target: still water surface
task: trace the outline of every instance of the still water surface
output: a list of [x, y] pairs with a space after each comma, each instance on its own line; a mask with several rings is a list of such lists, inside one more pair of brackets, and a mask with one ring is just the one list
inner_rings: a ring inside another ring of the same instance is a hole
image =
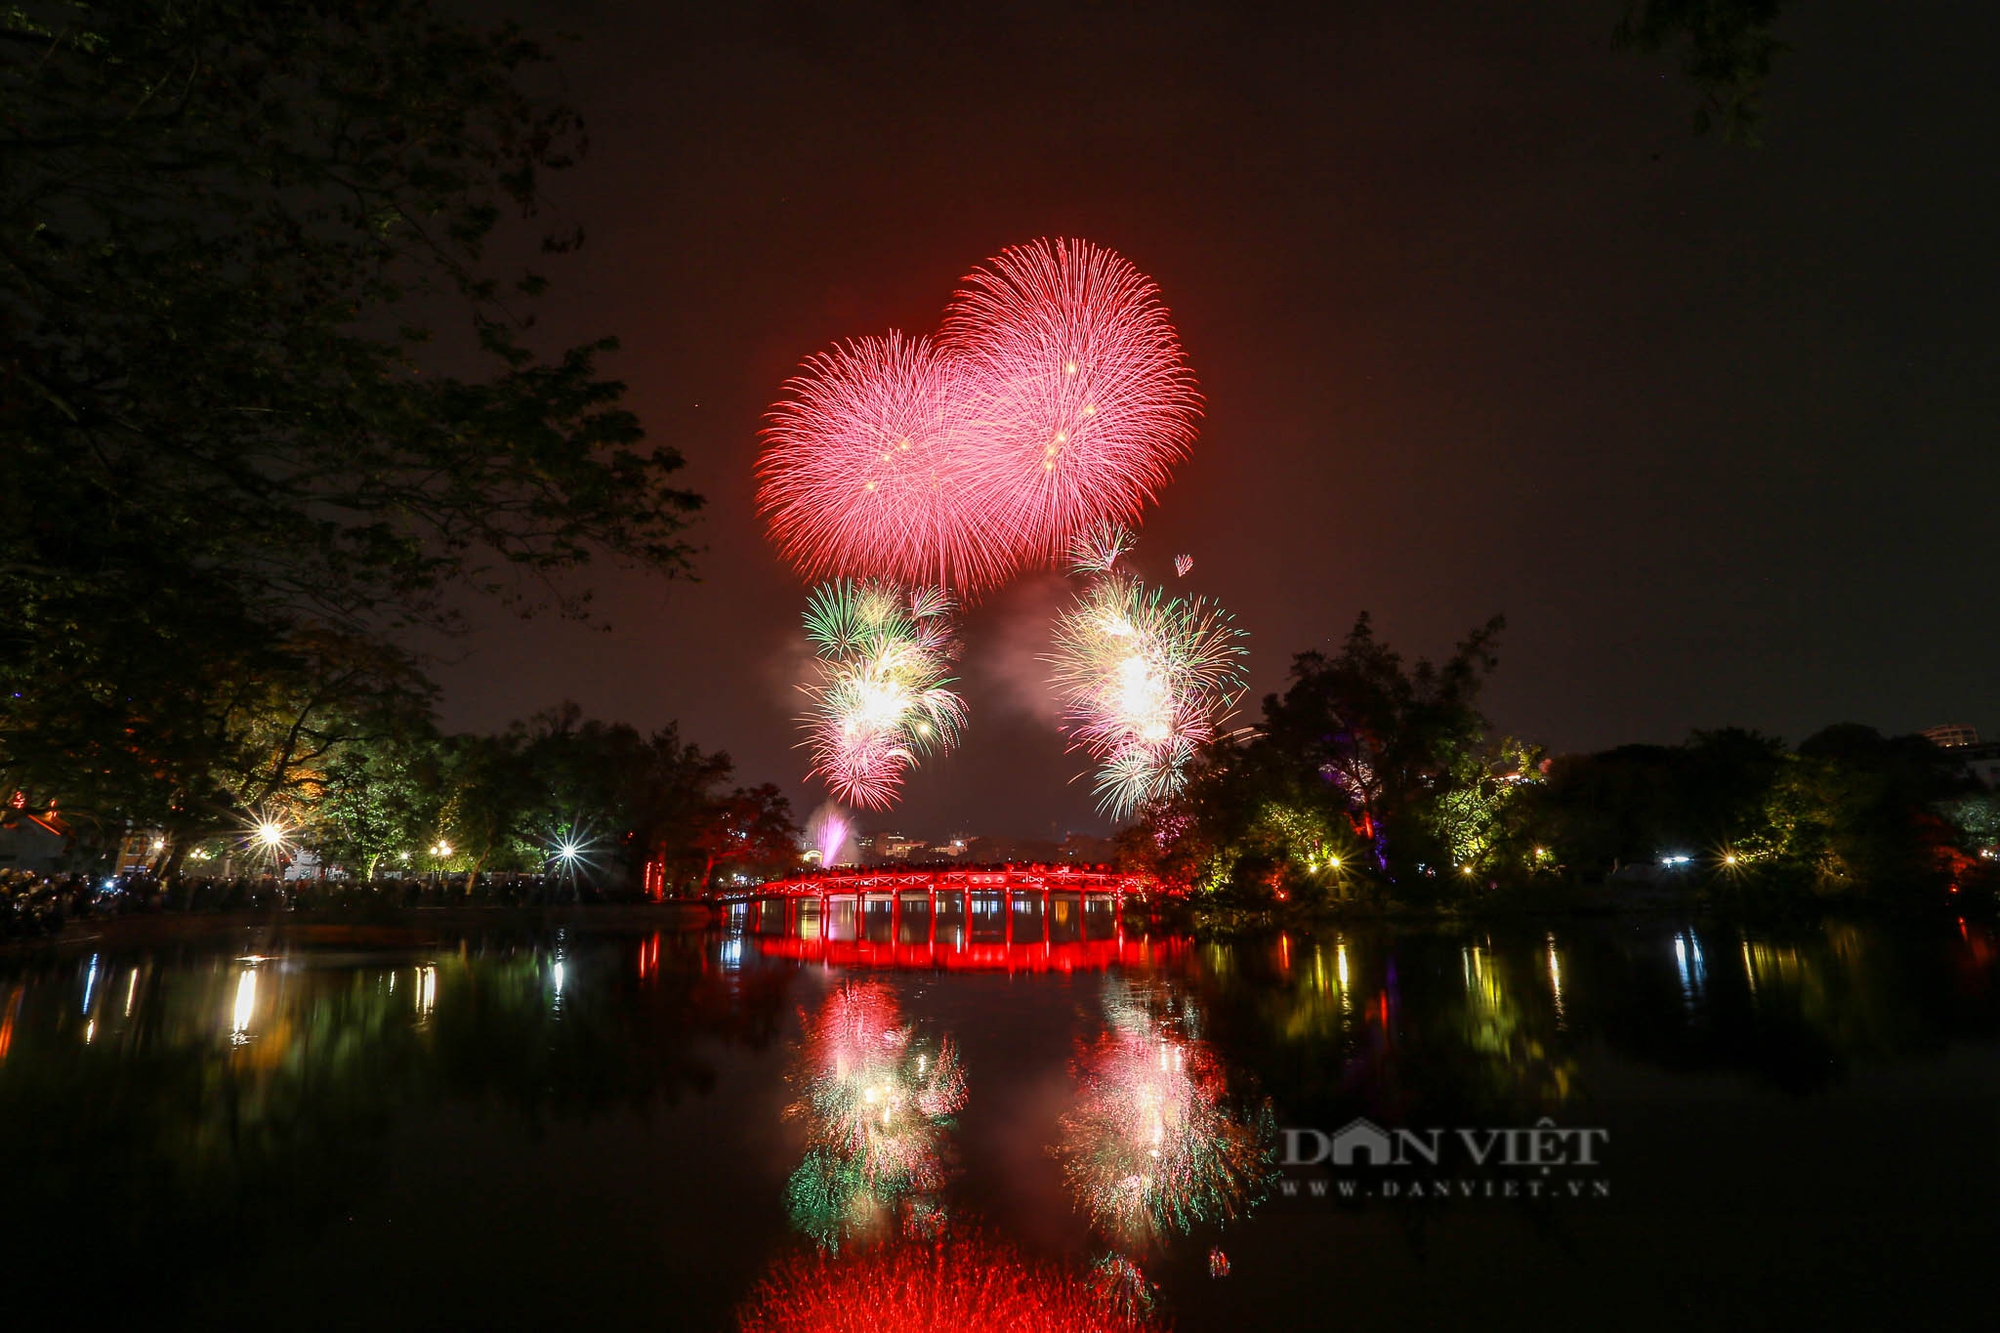
[[[893, 1261], [945, 1236], [949, 1261], [1008, 1276], [1003, 1297], [1053, 1327], [1073, 1326], [1031, 1290], [1082, 1292], [1137, 1321], [1184, 1328], [1843, 1327], [1923, 1316], [1978, 1327], [1996, 1239], [2000, 968], [1989, 928], [1823, 921], [1780, 927], [1649, 919], [1438, 928], [1379, 926], [1226, 944], [1083, 930], [1066, 942], [953, 948], [726, 932], [481, 929], [410, 944], [242, 930], [199, 940], [0, 959], [0, 1144], [12, 1305], [232, 1327], [730, 1327], [752, 1306], [769, 1327], [824, 1326], [829, 1301], [894, 1325]], [[1338, 1140], [1356, 1160], [1303, 1166], [1359, 1117], [1382, 1131], [1398, 1164], [1371, 1162], [1368, 1126]]]

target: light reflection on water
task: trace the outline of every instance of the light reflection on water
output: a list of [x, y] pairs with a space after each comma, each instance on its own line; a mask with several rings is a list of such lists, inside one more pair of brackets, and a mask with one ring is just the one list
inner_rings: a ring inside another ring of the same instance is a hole
[[[216, 1311], [218, 1264], [284, 1276], [284, 1253], [315, 1244], [360, 1263], [402, 1239], [344, 1240], [346, 1220], [429, 1172], [453, 1183], [487, 1230], [532, 1249], [549, 1219], [517, 1200], [520, 1174], [559, 1170], [548, 1139], [614, 1146], [619, 1165], [591, 1187], [613, 1191], [617, 1207], [565, 1223], [609, 1246], [632, 1227], [709, 1260], [674, 1290], [722, 1321], [766, 1273], [795, 1275], [803, 1236], [832, 1237], [838, 1263], [897, 1264], [843, 1238], [909, 1245], [976, 1233], [1008, 1255], [1014, 1237], [1035, 1237], [1040, 1251], [1011, 1259], [1065, 1301], [1103, 1287], [1140, 1321], [1155, 1288], [1180, 1327], [1207, 1327], [1214, 1271], [1250, 1292], [1267, 1246], [1313, 1222], [1265, 1200], [1276, 1126], [1513, 1124], [1615, 1117], [1616, 1092], [1638, 1069], [1694, 1095], [1817, 1106], [1853, 1087], [1893, 1091], [1910, 1070], [1972, 1053], [1968, 1087], [1993, 1095], [2000, 1014], [1992, 933], [1975, 923], [1930, 931], [1841, 922], [1777, 929], [1704, 922], [1580, 922], [1528, 927], [1353, 927], [1205, 944], [1071, 918], [982, 924], [977, 902], [961, 936], [941, 917], [802, 914], [779, 932], [524, 935], [401, 948], [276, 941], [249, 950], [179, 944], [0, 960], [0, 1150], [16, 1214], [44, 1219], [21, 1243], [18, 1273], [61, 1273], [70, 1235], [107, 1227], [124, 1264], [165, 1298]], [[817, 1074], [797, 1043], [847, 983], [866, 983], [871, 1040], [896, 1055], [887, 1064], [823, 1033]], [[567, 1277], [560, 1264], [528, 1272], [520, 1318], [558, 1307]], [[665, 1278], [636, 1264], [599, 1279], [641, 1306]], [[719, 1190], [710, 1171], [733, 1171], [739, 1187]]]

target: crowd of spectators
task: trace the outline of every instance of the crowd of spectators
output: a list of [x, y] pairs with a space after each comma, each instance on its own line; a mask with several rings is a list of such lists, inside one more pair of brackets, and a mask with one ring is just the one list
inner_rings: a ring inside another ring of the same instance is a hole
[[519, 874], [383, 879], [369, 882], [343, 878], [288, 880], [276, 876], [186, 877], [167, 883], [144, 873], [105, 877], [77, 873], [42, 875], [20, 870], [0, 870], [0, 940], [55, 935], [71, 920], [155, 913], [300, 912], [360, 914], [429, 908], [540, 906], [605, 900], [605, 893], [580, 877]]

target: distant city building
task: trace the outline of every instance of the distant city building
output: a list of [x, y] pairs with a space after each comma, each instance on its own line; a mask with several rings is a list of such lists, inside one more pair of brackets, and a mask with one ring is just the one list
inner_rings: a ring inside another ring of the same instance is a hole
[[1112, 839], [1099, 836], [1072, 832], [1065, 837], [1059, 848], [1059, 854], [1062, 861], [1069, 864], [1112, 864], [1117, 860], [1116, 845]]
[[1950, 747], [1953, 760], [1957, 761], [1965, 772], [1990, 788], [2000, 787], [2000, 743], [1987, 742], [1962, 745]]
[[1977, 730], [1969, 725], [1959, 724], [1944, 724], [1924, 730], [1921, 734], [1939, 747], [1953, 749], [1978, 746], [1980, 742]]

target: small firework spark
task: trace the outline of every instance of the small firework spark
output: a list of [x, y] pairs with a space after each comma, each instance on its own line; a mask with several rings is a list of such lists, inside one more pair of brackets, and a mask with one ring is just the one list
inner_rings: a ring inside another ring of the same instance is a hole
[[1157, 1289], [1131, 1257], [1114, 1250], [1099, 1257], [1093, 1265], [1094, 1287], [1100, 1303], [1106, 1308], [1128, 1319], [1143, 1320], [1152, 1316], [1157, 1300]]
[[1217, 604], [1202, 598], [1167, 598], [1162, 591], [1120, 574], [1101, 574], [1091, 580], [1057, 621], [1051, 662], [1072, 746], [1089, 752], [1100, 764], [1095, 787], [1102, 810], [1120, 819], [1181, 789], [1188, 764], [1202, 744], [1212, 739], [1245, 689], [1242, 634]]
[[[920, 1038], [913, 1027], [903, 1026], [894, 993], [878, 982], [842, 986], [805, 1025], [806, 1031], [791, 1078], [799, 1094], [786, 1113], [805, 1122], [809, 1151], [787, 1187], [793, 1223], [825, 1247], [879, 1235], [896, 1205], [939, 1190], [946, 1180], [942, 1139], [967, 1098], [962, 1066], [950, 1039], [934, 1044]], [[909, 1217], [921, 1223], [927, 1210], [912, 1207]]]
[[803, 621], [818, 656], [819, 680], [804, 688], [813, 705], [805, 720], [813, 774], [823, 779], [838, 799], [870, 809], [886, 809], [897, 798], [908, 769], [927, 753], [953, 749], [964, 724], [964, 707], [946, 672], [958, 649], [951, 628], [952, 601], [941, 589], [921, 588], [911, 593], [886, 582], [850, 582], [843, 579], [814, 590]]
[[1135, 534], [1122, 523], [1103, 523], [1095, 526], [1087, 532], [1076, 534], [1070, 541], [1068, 555], [1072, 571], [1084, 575], [1109, 573], [1122, 556], [1136, 543]]
[[1231, 1111], [1224, 1068], [1209, 1047], [1194, 1036], [1195, 1014], [1183, 999], [1114, 981], [1106, 994], [1107, 1030], [1075, 1063], [1079, 1092], [1076, 1108], [1061, 1118], [1062, 1139], [1054, 1150], [1079, 1205], [1101, 1232], [1127, 1248], [1140, 1250], [1204, 1223], [1221, 1224], [1247, 1215], [1268, 1191], [1275, 1176], [1275, 1128], [1267, 1105], [1241, 1116]]
[[1184, 577], [1190, 573], [1194, 564], [1193, 557], [1188, 554], [1179, 554], [1174, 557], [1173, 563], [1177, 576]]

